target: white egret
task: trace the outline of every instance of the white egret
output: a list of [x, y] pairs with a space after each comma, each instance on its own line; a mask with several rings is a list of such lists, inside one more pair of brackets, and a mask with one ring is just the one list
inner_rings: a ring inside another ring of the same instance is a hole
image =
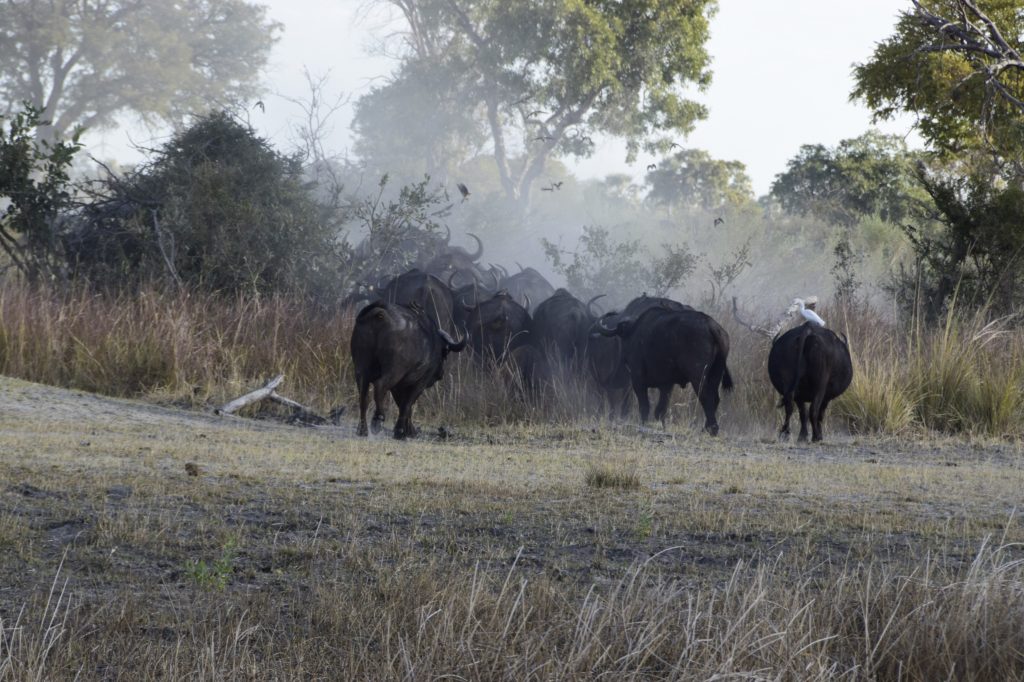
[[812, 310], [806, 307], [803, 299], [798, 298], [794, 300], [794, 304], [804, 319], [819, 326], [825, 327], [826, 325], [825, 321]]

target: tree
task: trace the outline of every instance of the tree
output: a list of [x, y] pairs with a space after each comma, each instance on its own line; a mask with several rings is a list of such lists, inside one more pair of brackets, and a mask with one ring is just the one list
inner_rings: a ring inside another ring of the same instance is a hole
[[257, 91], [257, 78], [282, 27], [266, 19], [266, 8], [243, 0], [51, 0], [5, 0], [0, 3], [0, 108], [6, 105], [8, 114], [15, 102], [28, 101], [52, 124], [37, 131], [44, 140], [63, 135], [76, 126], [91, 128], [110, 126], [117, 114], [130, 110], [148, 120], [180, 121], [188, 113], [207, 110], [214, 102], [252, 97]]
[[705, 49], [709, 20], [716, 8], [715, 0], [638, 0], [627, 3], [611, 0], [549, 0], [541, 4], [531, 0], [380, 0], [400, 10], [406, 24], [398, 74], [389, 88], [405, 87], [411, 74], [428, 70], [457, 93], [457, 99], [489, 137], [505, 195], [525, 210], [533, 183], [542, 175], [549, 156], [561, 154], [588, 156], [594, 151], [593, 135], [600, 133], [625, 138], [631, 160], [641, 148], [667, 151], [670, 142], [665, 133], [686, 134], [706, 113], [705, 107], [683, 96], [682, 89], [690, 83], [703, 90], [710, 82], [709, 57]]
[[752, 185], [744, 164], [738, 161], [725, 161], [713, 159], [707, 151], [696, 149], [684, 149], [658, 162], [656, 169], [647, 173], [646, 182], [650, 189], [648, 197], [657, 204], [673, 207], [699, 208], [710, 211], [729, 205], [740, 205], [753, 199]]
[[1021, 58], [1024, 18], [1018, 0], [913, 0], [914, 10], [902, 12], [893, 35], [880, 43], [869, 61], [855, 67], [856, 86], [851, 97], [864, 100], [879, 120], [889, 118], [898, 112], [914, 113], [921, 135], [938, 151], [955, 154], [985, 144], [1004, 154], [1013, 149], [1018, 155], [1024, 148], [1024, 124], [1020, 118], [1024, 106], [1024, 62]]
[[299, 157], [280, 154], [248, 126], [220, 111], [199, 118], [165, 144], [150, 161], [125, 178], [110, 177], [104, 197], [85, 207], [77, 229], [67, 242], [75, 273], [112, 286], [153, 278], [224, 292], [302, 291], [332, 295], [341, 262], [337, 239], [338, 219], [331, 206], [322, 206], [313, 199]]
[[15, 267], [33, 284], [45, 278], [62, 279], [66, 270], [59, 216], [71, 203], [68, 172], [79, 147], [77, 130], [70, 141], [62, 141], [37, 143], [35, 134], [38, 127], [45, 125], [39, 111], [30, 106], [8, 118], [0, 114], [0, 245]]
[[894, 224], [899, 224], [909, 216], [912, 205], [924, 197], [914, 171], [917, 156], [908, 151], [901, 138], [870, 131], [859, 137], [843, 140], [834, 149], [819, 144], [802, 146], [798, 154], [788, 162], [786, 170], [775, 177], [770, 194], [791, 214], [812, 215], [822, 220], [845, 227], [852, 227], [864, 218], [877, 217]]

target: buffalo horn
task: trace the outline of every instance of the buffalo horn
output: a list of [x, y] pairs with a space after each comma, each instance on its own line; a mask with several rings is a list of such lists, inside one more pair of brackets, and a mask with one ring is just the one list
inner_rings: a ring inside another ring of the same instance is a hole
[[482, 256], [483, 252], [483, 247], [482, 242], [476, 235], [471, 233], [467, 233], [467, 236], [472, 237], [477, 243], [477, 250], [475, 254], [470, 254], [470, 258], [474, 261], [476, 261]]
[[524, 306], [528, 312], [531, 308], [531, 302], [529, 297], [528, 294], [524, 293], [524, 299], [525, 303]]
[[496, 291], [499, 289], [500, 285], [498, 277], [495, 271], [492, 269], [490, 273], [494, 282], [494, 290]]
[[448, 344], [450, 351], [459, 352], [465, 348], [467, 341], [467, 336], [463, 335], [462, 339], [457, 342], [445, 331], [439, 328], [438, 332], [443, 339]]
[[592, 317], [599, 317], [593, 311], [591, 307], [594, 302], [599, 299], [606, 296], [605, 294], [600, 294], [590, 299], [586, 305], [587, 310], [588, 314]]
[[445, 226], [446, 232], [445, 243], [447, 246], [450, 242], [451, 235], [450, 233], [450, 229], [447, 224]]
[[447, 280], [447, 285], [449, 289], [454, 289], [453, 282], [454, 278], [457, 273], [457, 271], [453, 271], [449, 276]]

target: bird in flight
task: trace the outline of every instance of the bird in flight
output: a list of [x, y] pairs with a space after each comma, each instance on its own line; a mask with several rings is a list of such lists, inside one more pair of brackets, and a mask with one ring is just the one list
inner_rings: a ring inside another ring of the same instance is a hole
[[681, 149], [682, 147], [683, 146], [675, 142], [672, 142], [670, 145], [670, 149], [680, 148]]
[[263, 101], [261, 100], [257, 100], [253, 106], [253, 109], [258, 108], [260, 109], [262, 113], [265, 113], [265, 105]]
[[713, 224], [716, 228], [719, 225], [724, 223], [724, 219], [720, 217], [716, 217], [713, 222]]
[[456, 184], [459, 191], [462, 196], [462, 202], [466, 201], [469, 197], [470, 193], [467, 186], [463, 183], [460, 182]]
[[527, 115], [527, 118], [531, 118], [544, 114], [548, 113], [542, 110], [536, 110], [531, 112]]
[[657, 169], [657, 165], [653, 163], [648, 165], [646, 169], [649, 172], [653, 171]]
[[534, 137], [534, 141], [541, 141], [545, 142], [550, 141], [555, 139], [554, 137], [547, 135], [542, 135], [535, 138]]

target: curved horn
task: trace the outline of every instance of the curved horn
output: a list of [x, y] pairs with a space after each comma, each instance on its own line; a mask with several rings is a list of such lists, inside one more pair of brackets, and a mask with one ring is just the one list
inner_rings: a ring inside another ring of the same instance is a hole
[[447, 280], [447, 285], [449, 289], [454, 289], [453, 282], [454, 278], [457, 273], [457, 271], [453, 271], [449, 276]]
[[587, 302], [586, 307], [588, 315], [592, 317], [599, 317], [593, 311], [591, 307], [593, 303], [597, 300], [606, 296], [605, 294], [601, 294], [594, 297]]
[[497, 275], [493, 270], [490, 271], [494, 284], [494, 291], [497, 291], [500, 287], [499, 279], [498, 279]]
[[524, 292], [524, 297], [525, 303], [524, 307], [528, 312], [531, 308], [531, 302], [529, 297], [527, 293]]
[[446, 232], [445, 243], [446, 245], [450, 243], [451, 235], [450, 231], [450, 227], [446, 224], [445, 226]]
[[483, 248], [482, 241], [476, 235], [471, 233], [467, 233], [467, 236], [472, 237], [477, 243], [477, 251], [473, 254], [468, 255], [472, 259], [470, 260], [476, 261], [482, 256], [483, 252]]
[[447, 332], [442, 329], [438, 329], [439, 334], [448, 345], [450, 351], [455, 352], [461, 352], [465, 347], [469, 336], [464, 334], [460, 341], [456, 342]]
[[507, 269], [499, 264], [497, 267], [501, 273], [502, 274], [502, 278], [508, 278], [509, 276]]
[[525, 268], [517, 261], [515, 261], [517, 266], [519, 267], [520, 271], [521, 272], [525, 271]]
[[599, 319], [596, 323], [595, 326], [600, 335], [606, 337], [612, 337], [620, 335], [619, 331], [623, 323], [620, 322], [615, 328], [609, 328], [603, 325], [603, 321]]

